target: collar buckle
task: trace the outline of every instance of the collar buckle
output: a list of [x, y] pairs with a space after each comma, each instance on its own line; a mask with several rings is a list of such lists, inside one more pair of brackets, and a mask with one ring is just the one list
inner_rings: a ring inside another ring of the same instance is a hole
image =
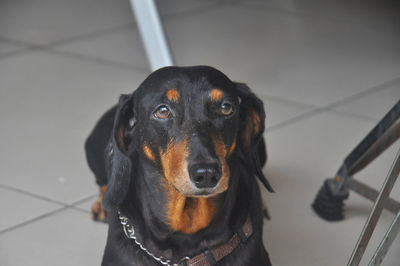
[[172, 264], [172, 266], [187, 266], [187, 261], [191, 260], [190, 259], [190, 257], [186, 256], [187, 257], [183, 257], [179, 262]]

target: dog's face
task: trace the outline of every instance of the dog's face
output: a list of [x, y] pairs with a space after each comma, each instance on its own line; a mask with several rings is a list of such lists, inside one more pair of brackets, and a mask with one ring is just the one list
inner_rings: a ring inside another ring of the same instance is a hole
[[[157, 170], [159, 183], [153, 191], [158, 191], [160, 186], [167, 191], [170, 213], [181, 213], [190, 206], [202, 213], [210, 213], [204, 220], [205, 226], [212, 217], [215, 207], [208, 199], [224, 192], [229, 189], [231, 174], [231, 158], [240, 152], [249, 158], [253, 156], [253, 151], [263, 131], [264, 125], [264, 113], [262, 103], [245, 85], [233, 82], [222, 73], [211, 67], [199, 66], [201, 67], [169, 67], [161, 69], [151, 74], [132, 95], [126, 96], [122, 99], [114, 128], [114, 136], [119, 149], [129, 157], [133, 150], [143, 160]], [[204, 200], [188, 203], [188, 198], [199, 198]], [[173, 223], [176, 215], [170, 215], [169, 220]], [[196, 230], [187, 228], [180, 231], [192, 232]], [[191, 211], [186, 210], [187, 216], [192, 216]], [[197, 229], [203, 227], [203, 224], [193, 228]]]
[[227, 190], [229, 182], [230, 173], [227, 160], [235, 149], [237, 135], [239, 127], [239, 97], [233, 93], [228, 84], [218, 84], [219, 86], [204, 77], [200, 77], [194, 83], [189, 78], [182, 78], [171, 80], [167, 80], [149, 94], [148, 91], [138, 94], [136, 99], [137, 103], [136, 126], [140, 137], [136, 139], [135, 147], [140, 147], [140, 152], [159, 169], [165, 179], [165, 183], [171, 186], [183, 195], [193, 197], [210, 197]]

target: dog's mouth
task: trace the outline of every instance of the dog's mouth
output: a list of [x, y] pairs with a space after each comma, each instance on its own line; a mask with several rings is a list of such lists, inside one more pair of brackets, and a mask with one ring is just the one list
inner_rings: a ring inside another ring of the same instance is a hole
[[196, 191], [194, 193], [187, 195], [188, 197], [201, 198], [207, 198], [215, 196], [221, 193], [221, 192], [216, 193], [216, 188], [208, 188], [206, 189], [196, 189]]
[[181, 194], [186, 197], [191, 198], [210, 198], [218, 195], [226, 191], [228, 189], [226, 188], [221, 188], [221, 184], [219, 182], [215, 187], [209, 188], [199, 188], [195, 187], [192, 183], [188, 182], [185, 186], [182, 186], [182, 184], [174, 184], [168, 183], [169, 186], [173, 187], [174, 190], [180, 194]]

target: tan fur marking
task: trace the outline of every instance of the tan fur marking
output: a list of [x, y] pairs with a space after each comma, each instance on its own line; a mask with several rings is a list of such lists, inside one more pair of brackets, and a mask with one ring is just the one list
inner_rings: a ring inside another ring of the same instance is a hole
[[160, 156], [164, 175], [167, 181], [178, 189], [184, 191], [188, 189], [188, 185], [190, 184], [190, 180], [187, 168], [188, 144], [188, 140], [184, 140], [181, 142], [176, 143], [173, 141], [169, 142], [165, 151], [161, 151]]
[[252, 111], [251, 114], [250, 113], [253, 129], [253, 136], [255, 136], [259, 134], [260, 130], [260, 118], [256, 111]]
[[251, 146], [254, 139], [260, 132], [260, 128], [261, 122], [260, 118], [257, 112], [253, 110], [249, 113], [249, 114], [246, 120], [246, 127], [243, 134], [243, 140], [246, 148], [251, 150]]
[[189, 191], [191, 188], [189, 175], [187, 169], [188, 141], [184, 139], [184, 141], [176, 143], [172, 141], [169, 142], [165, 151], [161, 151], [160, 155], [165, 181], [163, 184], [167, 192], [167, 211], [166, 215], [170, 226], [174, 231], [190, 234], [194, 233], [208, 226], [215, 214], [215, 201], [211, 198], [193, 198], [185, 196], [185, 195], [179, 191]]
[[148, 145], [144, 145], [143, 148], [143, 150], [147, 158], [151, 160], [151, 161], [155, 161], [155, 159], [156, 159], [154, 154], [150, 147]]
[[178, 91], [176, 90], [178, 89], [169, 89], [168, 91], [167, 89], [166, 95], [167, 99], [172, 102], [178, 102], [180, 98], [180, 95]]
[[223, 96], [224, 95], [222, 91], [218, 89], [212, 89], [209, 95], [212, 101], [216, 102], [221, 100]]
[[187, 234], [192, 234], [208, 226], [214, 217], [216, 208], [215, 203], [213, 198], [189, 198], [178, 192], [173, 188], [171, 188], [167, 190], [168, 192], [168, 209], [167, 213], [171, 229]]
[[228, 152], [229, 155], [235, 150], [236, 146], [236, 138], [232, 143], [229, 149], [229, 154]]
[[219, 193], [223, 192], [227, 190], [229, 185], [230, 171], [228, 164], [226, 159], [228, 155], [228, 151], [223, 141], [219, 139], [214, 139], [214, 144], [215, 150], [221, 166], [222, 174], [221, 178], [219, 182], [218, 188], [216, 192]]
[[100, 191], [99, 195], [96, 200], [91, 207], [91, 211], [93, 220], [104, 221], [105, 221], [106, 216], [106, 212], [105, 211], [102, 203], [104, 195], [107, 189], [107, 185], [106, 187], [105, 185], [100, 187]]

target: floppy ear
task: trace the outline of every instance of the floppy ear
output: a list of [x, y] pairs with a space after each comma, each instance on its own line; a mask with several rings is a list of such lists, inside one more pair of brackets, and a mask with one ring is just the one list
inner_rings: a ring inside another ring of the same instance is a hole
[[252, 92], [248, 86], [242, 83], [235, 83], [241, 101], [240, 106], [240, 120], [241, 122], [239, 134], [240, 142], [240, 148], [243, 154], [243, 159], [248, 165], [250, 169], [254, 169], [254, 173], [264, 185], [268, 191], [273, 192], [272, 188], [262, 171], [263, 162], [261, 161], [263, 156], [266, 157], [265, 149], [265, 146], [263, 136], [265, 125], [265, 113], [262, 101]]
[[133, 127], [135, 123], [133, 111], [133, 94], [129, 95], [121, 95], [120, 97], [115, 116], [113, 128], [110, 140], [105, 152], [106, 160], [106, 166], [108, 178], [107, 190], [105, 194], [104, 201], [105, 207], [108, 209], [119, 206], [124, 199], [128, 191], [132, 169], [132, 163], [131, 159], [134, 154], [128, 154], [128, 148], [131, 141]]

